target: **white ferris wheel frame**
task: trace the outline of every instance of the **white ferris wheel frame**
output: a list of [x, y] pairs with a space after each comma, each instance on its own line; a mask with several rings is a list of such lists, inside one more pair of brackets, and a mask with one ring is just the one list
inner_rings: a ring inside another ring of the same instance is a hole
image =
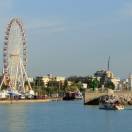
[[[25, 32], [23, 26], [23, 25], [20, 19], [16, 18], [15, 18], [11, 19], [11, 20], [7, 26], [5, 34], [5, 38], [3, 52], [3, 62], [4, 66], [3, 71], [4, 73], [3, 78], [0, 86], [0, 90], [3, 84], [5, 80], [6, 81], [10, 79], [9, 87], [11, 87], [16, 90], [18, 90], [17, 87], [17, 83], [21, 83], [22, 87], [21, 91], [25, 92], [25, 87], [24, 85], [26, 80], [28, 83], [29, 89], [32, 89], [30, 83], [29, 84], [29, 79], [27, 73], [26, 74], [27, 60], [27, 50], [26, 41]], [[20, 35], [21, 39], [21, 42], [22, 46], [20, 50], [22, 50], [22, 57], [21, 59], [20, 55], [14, 54], [9, 55], [9, 45], [10, 47], [9, 43], [10, 31], [12, 27], [12, 26], [15, 22], [19, 28], [19, 29], [21, 36]], [[11, 63], [10, 65], [9, 63], [11, 57], [15, 59], [15, 57], [17, 58], [16, 69], [15, 69], [16, 71], [14, 76], [16, 77], [12, 78], [11, 76], [12, 72], [13, 63], [15, 64], [14, 60], [13, 59], [10, 63]], [[8, 56], [12, 56], [10, 57]], [[12, 67], [11, 65], [12, 64]]]

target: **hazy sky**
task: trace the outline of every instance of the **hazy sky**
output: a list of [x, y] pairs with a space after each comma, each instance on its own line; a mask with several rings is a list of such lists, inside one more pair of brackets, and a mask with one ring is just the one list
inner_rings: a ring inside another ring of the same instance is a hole
[[20, 17], [22, 20], [26, 29], [29, 55], [28, 56], [29, 61], [28, 68], [28, 73], [33, 76], [38, 75], [43, 75], [49, 73], [57, 75], [62, 75], [66, 76], [71, 75], [86, 75], [94, 73], [97, 69], [105, 69], [107, 65], [107, 59], [110, 54], [111, 58], [111, 62], [110, 67], [113, 72], [120, 77], [127, 77], [130, 72], [132, 72], [132, 0], [0, 0], [0, 50], [1, 48], [0, 57], [1, 70], [3, 65], [2, 58], [2, 52], [4, 37], [5, 28], [10, 19], [14, 17]]

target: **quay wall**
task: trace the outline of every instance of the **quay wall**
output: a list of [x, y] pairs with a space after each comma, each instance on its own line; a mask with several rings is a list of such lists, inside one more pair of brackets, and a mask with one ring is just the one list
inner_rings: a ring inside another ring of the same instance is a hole
[[0, 104], [19, 104], [24, 103], [28, 104], [33, 103], [44, 103], [52, 101], [60, 101], [63, 99], [60, 97], [54, 97], [54, 98], [40, 99], [0, 99]]

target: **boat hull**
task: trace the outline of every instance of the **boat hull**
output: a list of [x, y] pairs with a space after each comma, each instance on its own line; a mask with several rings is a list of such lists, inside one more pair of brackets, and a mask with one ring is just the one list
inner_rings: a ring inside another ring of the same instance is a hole
[[109, 104], [100, 104], [99, 107], [99, 109], [110, 110], [123, 110], [124, 108], [124, 106], [123, 105], [119, 105]]

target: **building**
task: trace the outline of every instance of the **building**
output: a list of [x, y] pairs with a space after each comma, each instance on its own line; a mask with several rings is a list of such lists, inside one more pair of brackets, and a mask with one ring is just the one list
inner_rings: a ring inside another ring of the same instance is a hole
[[101, 70], [97, 71], [94, 75], [99, 81], [100, 79], [101, 84], [104, 85], [110, 82], [112, 82], [114, 84], [115, 88], [115, 89], [119, 89], [120, 79], [115, 76], [112, 71], [108, 70]]
[[65, 77], [60, 76], [56, 76], [54, 77], [55, 81], [60, 82], [60, 81], [63, 82], [65, 81]]
[[40, 85], [44, 85], [46, 88], [48, 84], [50, 82], [62, 82], [60, 83], [64, 84], [65, 78], [66, 77], [58, 76], [54, 76], [51, 74], [47, 74], [46, 76], [36, 77], [36, 79], [35, 79], [37, 84]]
[[83, 89], [87, 89], [88, 85], [87, 87], [87, 83], [82, 83], [82, 87]]
[[128, 78], [128, 89], [131, 90], [132, 90], [132, 75], [130, 74]]
[[106, 75], [109, 80], [115, 85], [115, 88], [116, 90], [119, 89], [120, 79], [115, 76], [111, 71], [106, 71]]
[[121, 90], [128, 90], [128, 79], [124, 79], [120, 81], [119, 88]]

